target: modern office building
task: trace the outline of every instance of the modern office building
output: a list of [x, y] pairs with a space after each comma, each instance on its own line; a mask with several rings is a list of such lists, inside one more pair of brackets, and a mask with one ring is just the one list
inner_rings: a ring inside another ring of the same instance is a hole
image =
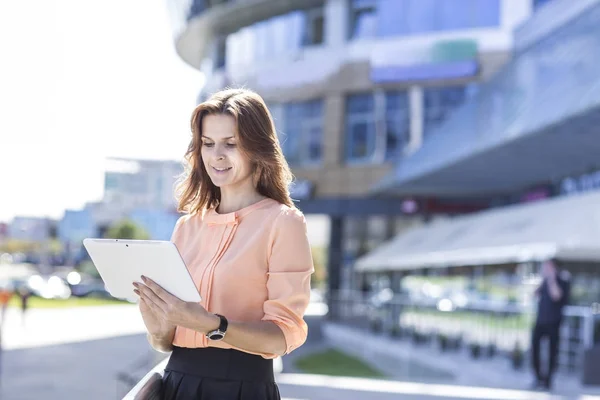
[[533, 290], [540, 261], [556, 257], [573, 272], [573, 298], [584, 310], [566, 329], [572, 330], [561, 349], [574, 356], [563, 358], [570, 367], [579, 365], [580, 355], [594, 341], [589, 311], [584, 305], [600, 300], [600, 249], [593, 240], [598, 230], [597, 193], [587, 193], [599, 188], [600, 110], [600, 0], [302, 0], [172, 1], [175, 46], [182, 59], [205, 74], [207, 83], [197, 99], [201, 101], [226, 86], [244, 86], [260, 92], [271, 108], [286, 156], [303, 188], [298, 205], [304, 212], [330, 215], [329, 289], [333, 293], [340, 288], [409, 290], [414, 275], [448, 276], [461, 290], [482, 289], [482, 295], [499, 294], [512, 304], [528, 300], [522, 289]]
[[[386, 287], [395, 292], [442, 302], [446, 305], [456, 303], [456, 292], [473, 304], [518, 305], [535, 310], [534, 291], [541, 281], [538, 271], [541, 262], [552, 258], [569, 271], [571, 286], [569, 301], [571, 305], [561, 330], [560, 364], [570, 370], [581, 368], [584, 352], [600, 342], [600, 322], [594, 313], [600, 300], [600, 243], [595, 239], [599, 233], [600, 165], [597, 155], [600, 150], [600, 71], [597, 67], [600, 57], [596, 50], [600, 44], [600, 0], [580, 1], [554, 0], [540, 6], [534, 15], [514, 31], [515, 50], [511, 60], [428, 137], [417, 152], [400, 160], [391, 173], [375, 185], [374, 192], [394, 196], [486, 199], [492, 209], [427, 224], [403, 233], [358, 260], [353, 268], [374, 291]], [[418, 285], [423, 275], [436, 276], [437, 287]], [[519, 340], [522, 347], [529, 348], [526, 334]]]
[[117, 205], [121, 210], [125, 211], [137, 208], [171, 209], [176, 207], [173, 191], [177, 178], [183, 171], [181, 163], [175, 161], [126, 159], [110, 158], [106, 160], [104, 194], [103, 202]]
[[[359, 269], [395, 271], [433, 268], [440, 263], [450, 266], [510, 265], [510, 270], [517, 271], [524, 263], [533, 263], [534, 273], [537, 262], [555, 257], [570, 265], [575, 281], [574, 301], [584, 304], [600, 299], [600, 246], [589, 240], [597, 228], [597, 191], [599, 187], [600, 163], [597, 156], [600, 149], [600, 130], [597, 125], [600, 114], [600, 72], [596, 66], [600, 59], [595, 49], [600, 43], [600, 0], [574, 2], [556, 0], [546, 3], [534, 16], [515, 31], [516, 52], [504, 69], [483, 85], [478, 93], [457, 109], [416, 153], [399, 161], [394, 171], [376, 185], [375, 191], [392, 195], [434, 196], [446, 198], [486, 198], [494, 210], [428, 226], [423, 240], [411, 249], [417, 253], [404, 257], [402, 268], [390, 259], [377, 261], [372, 254], [359, 262]], [[413, 256], [422, 260], [409, 266], [404, 263]], [[397, 247], [396, 252], [406, 254], [407, 248]], [[398, 237], [398, 244], [409, 237]], [[452, 255], [443, 252], [455, 250]]]
[[259, 92], [270, 106], [286, 156], [299, 182], [294, 193], [303, 212], [327, 214], [331, 219], [329, 285], [334, 290], [350, 282], [341, 271], [356, 258], [402, 230], [422, 222], [424, 215], [451, 214], [477, 210], [489, 205], [477, 199], [443, 199], [430, 192], [427, 196], [373, 194], [374, 185], [389, 178], [399, 160], [412, 157], [461, 105], [479, 92], [481, 84], [497, 73], [510, 58], [515, 44], [514, 29], [533, 14], [537, 2], [506, 0], [281, 0], [195, 1], [169, 0], [169, 7], [173, 17], [175, 46], [182, 59], [205, 74], [206, 84], [199, 96], [199, 102], [216, 91], [229, 86], [244, 86]]
[[41, 243], [47, 240], [51, 237], [51, 230], [54, 222], [50, 219], [45, 217], [38, 217], [16, 216], [12, 220], [8, 226], [7, 233], [7, 237], [11, 239], [24, 241]]

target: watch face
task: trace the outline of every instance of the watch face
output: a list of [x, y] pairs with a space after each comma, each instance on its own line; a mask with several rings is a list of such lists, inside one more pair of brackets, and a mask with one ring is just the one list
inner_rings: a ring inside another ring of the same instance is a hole
[[208, 336], [209, 339], [212, 340], [222, 340], [224, 337], [224, 333], [220, 332], [211, 332]]

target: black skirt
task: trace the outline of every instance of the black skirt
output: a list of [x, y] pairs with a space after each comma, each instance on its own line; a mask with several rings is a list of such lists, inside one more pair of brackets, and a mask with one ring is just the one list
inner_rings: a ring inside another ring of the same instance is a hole
[[273, 360], [231, 349], [210, 348], [183, 348], [174, 346], [163, 377], [163, 400], [190, 400], [194, 399], [209, 400], [280, 400], [280, 394], [274, 378], [273, 365]]

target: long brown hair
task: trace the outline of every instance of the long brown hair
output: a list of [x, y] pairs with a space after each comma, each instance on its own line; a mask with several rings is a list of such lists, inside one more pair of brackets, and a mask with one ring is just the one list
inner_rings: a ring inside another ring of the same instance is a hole
[[281, 149], [272, 118], [264, 101], [258, 94], [246, 89], [228, 89], [216, 93], [195, 108], [191, 120], [192, 137], [184, 158], [184, 172], [176, 188], [176, 195], [179, 212], [192, 213], [217, 206], [221, 199], [221, 189], [213, 184], [205, 168], [201, 155], [202, 120], [205, 116], [216, 114], [230, 115], [236, 120], [237, 136], [241, 149], [253, 164], [255, 186], [260, 194], [293, 208], [295, 207], [290, 197], [289, 188], [293, 176]]

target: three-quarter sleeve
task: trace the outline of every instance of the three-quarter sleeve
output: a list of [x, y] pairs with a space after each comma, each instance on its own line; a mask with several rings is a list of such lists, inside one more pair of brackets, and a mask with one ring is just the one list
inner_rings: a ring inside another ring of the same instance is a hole
[[264, 320], [273, 322], [282, 330], [286, 341], [286, 354], [301, 346], [307, 338], [308, 328], [303, 318], [310, 299], [310, 277], [314, 270], [312, 256], [307, 234], [306, 221], [303, 215], [297, 210], [289, 209], [281, 212], [275, 221], [271, 237], [271, 243], [269, 255], [267, 284], [268, 298], [264, 304]]
[[184, 216], [179, 217], [175, 224], [171, 237], [170, 241], [176, 244], [177, 246], [179, 239], [180, 241], [181, 233], [181, 227], [185, 219], [189, 218], [188, 217], [187, 215], [182, 215]]

